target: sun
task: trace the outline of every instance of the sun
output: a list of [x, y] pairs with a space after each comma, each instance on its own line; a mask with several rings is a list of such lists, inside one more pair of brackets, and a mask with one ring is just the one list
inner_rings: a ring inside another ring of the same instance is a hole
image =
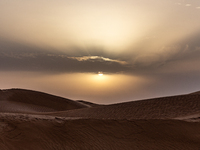
[[99, 76], [103, 76], [103, 72], [99, 71], [98, 74]]

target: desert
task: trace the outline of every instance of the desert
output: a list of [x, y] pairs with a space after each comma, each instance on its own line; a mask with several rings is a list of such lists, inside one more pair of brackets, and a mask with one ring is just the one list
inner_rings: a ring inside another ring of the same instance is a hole
[[134, 101], [107, 105], [101, 105], [95, 104], [85, 101], [75, 101], [52, 95], [45, 93], [35, 91], [19, 89], [0, 90], [0, 101], [1, 105], [0, 112], [0, 144], [1, 150], [41, 150], [45, 149], [52, 150], [101, 150], [103, 149], [108, 150], [112, 149], [127, 150], [147, 150], [151, 149], [158, 150], [162, 149], [165, 150], [173, 149], [178, 150], [200, 150], [200, 100], [199, 102], [200, 96], [198, 92], [196, 93], [158, 98]]
[[200, 25], [200, 0], [194, 0], [0, 0], [0, 150], [200, 150]]

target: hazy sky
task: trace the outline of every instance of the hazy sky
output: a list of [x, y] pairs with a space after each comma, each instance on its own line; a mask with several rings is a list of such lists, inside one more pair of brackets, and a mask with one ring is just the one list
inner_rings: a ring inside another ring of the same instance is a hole
[[[41, 91], [76, 100], [80, 99], [97, 103], [112, 103], [142, 99], [146, 98], [187, 93], [200, 90], [200, 0], [88, 0], [0, 0], [0, 89], [15, 88], [23, 88]], [[103, 72], [103, 76], [98, 75], [99, 70]]]

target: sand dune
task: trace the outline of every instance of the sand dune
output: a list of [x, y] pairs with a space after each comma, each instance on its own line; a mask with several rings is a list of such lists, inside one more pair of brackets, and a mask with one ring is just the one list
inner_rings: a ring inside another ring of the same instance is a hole
[[90, 107], [94, 107], [101, 106], [103, 105], [93, 103], [91, 102], [81, 100], [77, 100], [77, 102], [84, 104]]
[[85, 108], [89, 106], [88, 105], [74, 101], [64, 98], [48, 94], [45, 93], [28, 90], [16, 89], [11, 89], [9, 90], [1, 90], [0, 93], [0, 112], [25, 112], [29, 113], [38, 112], [48, 112], [61, 111], [73, 109]]
[[200, 95], [181, 95], [179, 96], [175, 96], [158, 98], [145, 100], [128, 102], [116, 104], [100, 106], [98, 107], [87, 108], [72, 110], [60, 112], [50, 113], [50, 115], [66, 116], [75, 117], [94, 118], [103, 119], [101, 118], [108, 119], [161, 119], [170, 119], [187, 116], [192, 115], [198, 115], [198, 113], [200, 118]]
[[195, 91], [197, 92], [190, 93], [190, 95], [200, 95], [200, 91]]
[[15, 89], [10, 90], [0, 90], [0, 150], [78, 150], [147, 150], [151, 149], [156, 150], [200, 150], [200, 97], [199, 93], [159, 98], [108, 105], [100, 105], [84, 101], [75, 101], [39, 92], [27, 90]]
[[103, 150], [101, 149], [110, 150], [147, 150], [151, 149], [158, 150], [168, 150], [172, 149], [179, 150], [199, 150], [200, 142], [200, 131], [199, 129], [200, 123], [191, 123], [183, 121], [173, 120], [113, 120], [95, 119], [57, 118], [42, 118], [29, 115], [29, 116], [18, 115], [1, 115], [0, 126], [1, 133], [0, 140], [0, 144], [1, 150], [17, 150], [15, 149], [24, 150], [72, 150]]

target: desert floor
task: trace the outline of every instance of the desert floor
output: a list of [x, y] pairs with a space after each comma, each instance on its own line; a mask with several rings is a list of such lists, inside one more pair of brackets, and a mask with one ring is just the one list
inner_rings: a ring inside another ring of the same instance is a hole
[[39, 92], [19, 89], [12, 89], [8, 90], [0, 90], [0, 149], [3, 150], [113, 150], [172, 150], [200, 150], [200, 96], [198, 92], [191, 94], [158, 98], [108, 105], [99, 105], [84, 101], [75, 101]]

